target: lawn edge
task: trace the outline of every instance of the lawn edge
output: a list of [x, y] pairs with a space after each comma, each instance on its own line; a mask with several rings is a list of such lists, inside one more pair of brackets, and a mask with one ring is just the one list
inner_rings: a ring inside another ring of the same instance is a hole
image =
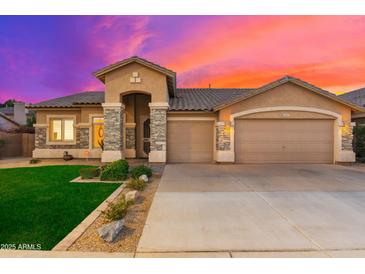
[[109, 204], [113, 202], [124, 189], [125, 188], [125, 184], [123, 184], [120, 186], [110, 195], [93, 211], [78, 225], [68, 234], [56, 245], [50, 250], [55, 251], [66, 251], [86, 230], [100, 215], [101, 213], [107, 209]]

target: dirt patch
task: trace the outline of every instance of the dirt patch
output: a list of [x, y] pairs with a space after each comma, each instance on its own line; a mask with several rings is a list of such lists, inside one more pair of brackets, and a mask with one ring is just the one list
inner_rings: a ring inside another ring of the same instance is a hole
[[125, 218], [125, 224], [122, 233], [116, 241], [112, 243], [107, 243], [99, 237], [97, 230], [109, 221], [103, 215], [99, 216], [95, 221], [72, 246], [67, 250], [74, 251], [92, 251], [115, 252], [135, 252], [145, 224], [150, 206], [160, 181], [160, 178], [153, 178], [152, 182], [148, 184], [146, 188], [143, 192], [139, 192], [139, 196], [136, 200], [135, 205], [131, 206]]

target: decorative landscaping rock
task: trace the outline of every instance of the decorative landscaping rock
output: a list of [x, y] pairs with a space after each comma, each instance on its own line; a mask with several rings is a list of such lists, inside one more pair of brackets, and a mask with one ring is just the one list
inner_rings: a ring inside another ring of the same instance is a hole
[[124, 219], [120, 219], [122, 220], [113, 221], [112, 223], [105, 225], [99, 229], [98, 230], [99, 236], [107, 242], [113, 242], [118, 236], [122, 230], [122, 229], [124, 225]]
[[148, 176], [143, 174], [143, 176], [142, 174], [139, 178], [139, 180], [143, 180], [144, 182], [148, 182], [149, 181]]
[[134, 191], [130, 191], [125, 194], [125, 198], [126, 202], [132, 201], [136, 201], [135, 200], [137, 196], [137, 190], [132, 190]]

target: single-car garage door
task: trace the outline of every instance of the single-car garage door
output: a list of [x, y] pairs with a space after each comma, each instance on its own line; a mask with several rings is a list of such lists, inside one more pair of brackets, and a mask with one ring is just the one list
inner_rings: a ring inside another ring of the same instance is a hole
[[333, 163], [333, 137], [334, 133], [333, 128], [334, 120], [279, 120], [243, 119], [235, 121], [235, 154], [236, 162], [241, 163]]
[[183, 162], [199, 162], [204, 163], [213, 161], [214, 130], [214, 125], [213, 121], [168, 121], [167, 126], [167, 161], [172, 163]]

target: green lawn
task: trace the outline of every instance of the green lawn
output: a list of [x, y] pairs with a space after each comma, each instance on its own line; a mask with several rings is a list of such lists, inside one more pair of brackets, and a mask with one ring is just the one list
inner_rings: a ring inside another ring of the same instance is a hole
[[0, 169], [0, 245], [13, 244], [41, 244], [41, 248], [45, 250], [51, 249], [71, 231], [75, 227], [119, 186], [119, 184], [83, 183], [70, 183], [68, 182], [79, 175], [79, 169], [83, 166], [45, 166], [43, 167]]

